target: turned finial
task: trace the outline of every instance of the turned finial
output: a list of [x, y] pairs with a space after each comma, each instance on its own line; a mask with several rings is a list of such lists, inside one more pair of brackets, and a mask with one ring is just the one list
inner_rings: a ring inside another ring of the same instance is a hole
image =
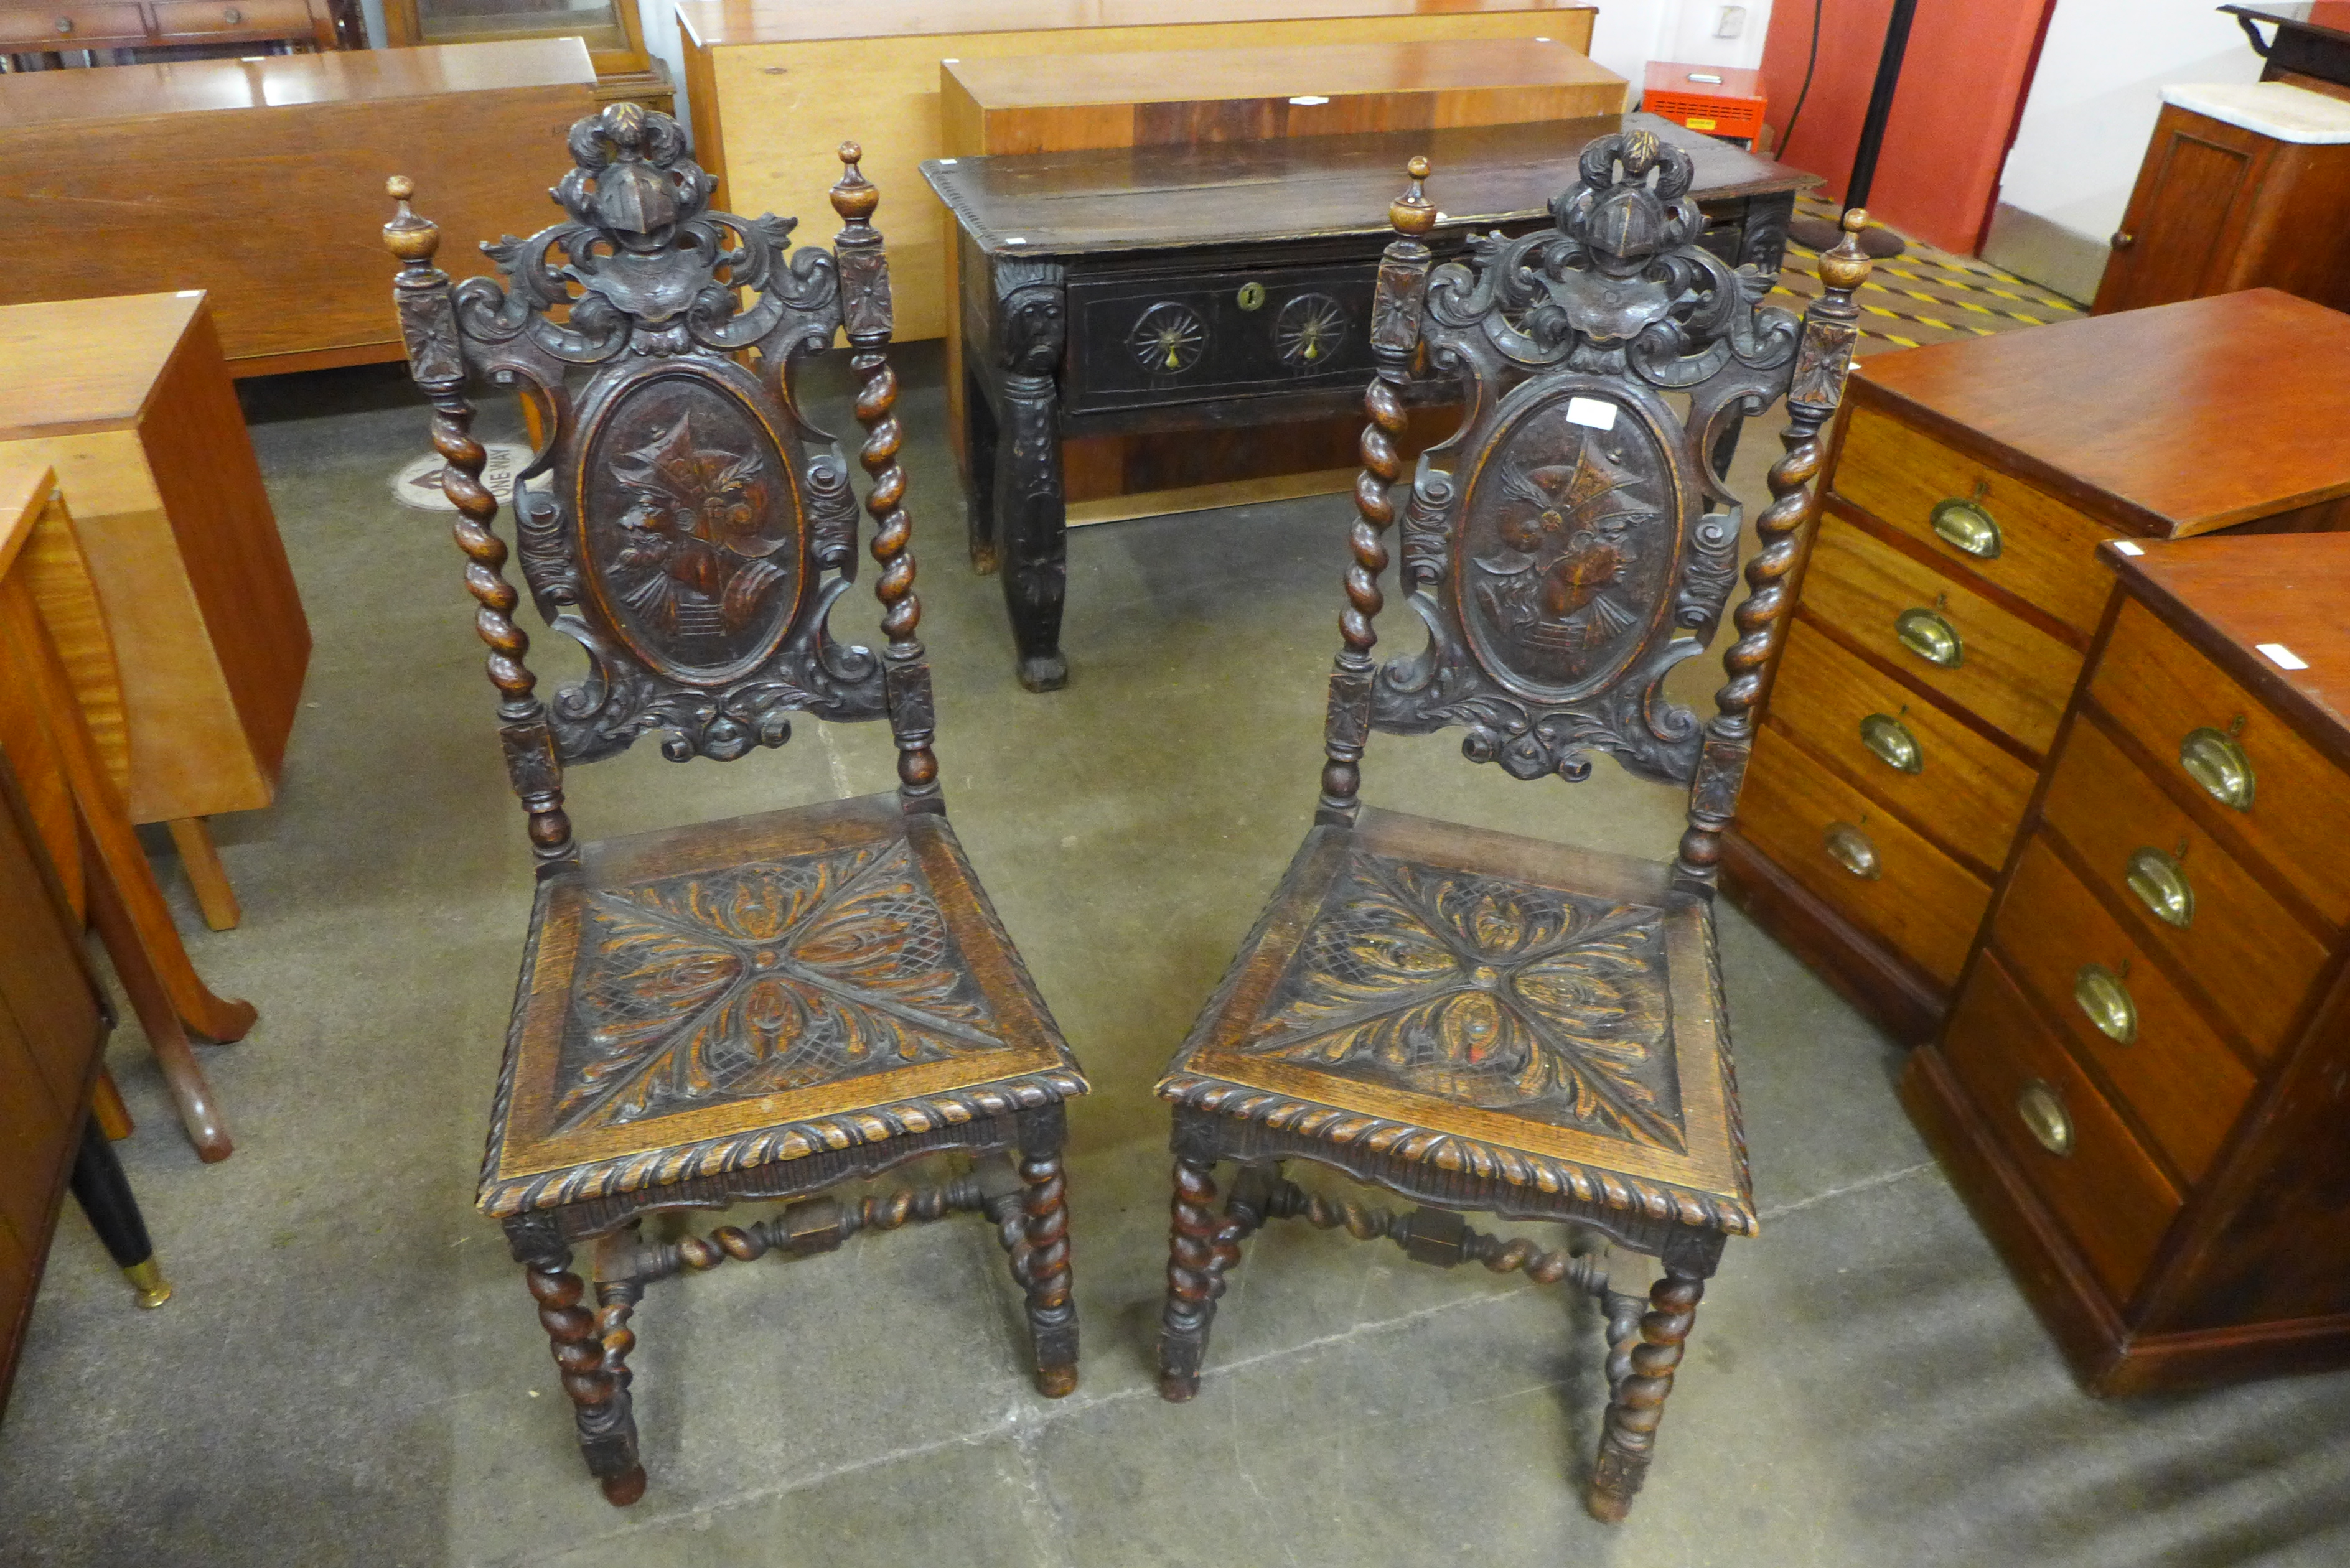
[[1819, 273], [1825, 286], [1849, 293], [1866, 281], [1871, 272], [1871, 260], [1860, 245], [1859, 235], [1870, 225], [1866, 209], [1853, 208], [1845, 211], [1840, 221], [1843, 233], [1836, 244], [1819, 257]]
[[409, 203], [414, 192], [413, 183], [407, 176], [394, 175], [386, 180], [386, 192], [399, 204], [395, 216], [382, 227], [385, 245], [396, 258], [411, 266], [423, 267], [430, 264], [437, 251], [441, 234], [436, 224], [413, 213]]
[[864, 225], [878, 207], [879, 189], [865, 178], [859, 166], [862, 154], [861, 147], [856, 141], [843, 141], [837, 152], [844, 166], [844, 176], [829, 190], [830, 202], [837, 214], [850, 225]]
[[1408, 161], [1406, 171], [1411, 182], [1406, 193], [1389, 206], [1390, 223], [1398, 234], [1421, 238], [1432, 229], [1436, 216], [1435, 209], [1424, 194], [1423, 183], [1430, 173], [1430, 164], [1425, 156], [1415, 156]]

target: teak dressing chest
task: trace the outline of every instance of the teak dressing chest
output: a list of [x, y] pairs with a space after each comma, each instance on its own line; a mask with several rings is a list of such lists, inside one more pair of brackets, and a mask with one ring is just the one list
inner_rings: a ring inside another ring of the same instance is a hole
[[2247, 524], [2266, 532], [2350, 526], [2350, 317], [2274, 290], [2256, 290], [1890, 355], [1855, 370], [1798, 588], [1798, 611], [1775, 665], [1737, 827], [1727, 841], [1722, 880], [1735, 900], [1901, 1040], [1922, 1043], [1938, 1031], [2105, 608], [2112, 581], [2094, 554], [2110, 537], [2176, 538]]
[[2116, 1394], [2350, 1362], [2350, 875], [2335, 851], [2350, 784], [2350, 537], [2335, 535], [2103, 546], [2101, 556], [2121, 576], [1982, 932], [1975, 941], [1944, 1036], [1914, 1055], [1901, 1085], [1906, 1103], [2090, 1389]]

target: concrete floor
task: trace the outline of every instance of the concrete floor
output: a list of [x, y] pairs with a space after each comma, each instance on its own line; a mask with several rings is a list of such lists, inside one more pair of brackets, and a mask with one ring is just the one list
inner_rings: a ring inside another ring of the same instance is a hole
[[[1087, 1352], [1080, 1392], [1048, 1404], [1019, 1372], [1017, 1303], [992, 1238], [973, 1221], [875, 1237], [786, 1271], [761, 1263], [654, 1287], [639, 1316], [638, 1405], [652, 1487], [632, 1511], [611, 1510], [587, 1478], [520, 1275], [470, 1198], [531, 888], [445, 522], [392, 503], [387, 477], [421, 447], [422, 421], [397, 371], [341, 371], [254, 387], [255, 432], [317, 641], [278, 805], [217, 826], [247, 917], [237, 932], [204, 932], [167, 857], [161, 863], [200, 968], [263, 1014], [246, 1043], [203, 1053], [239, 1150], [204, 1168], [181, 1137], [135, 1028], [109, 1054], [140, 1128], [121, 1148], [178, 1294], [162, 1311], [138, 1313], [77, 1210], [63, 1218], [0, 1445], [0, 1560], [9, 1563], [526, 1563], [1383, 1564], [1588, 1561], [1627, 1565], [2350, 1563], [2350, 1376], [2108, 1404], [2085, 1398], [1896, 1105], [1897, 1051], [1731, 909], [1721, 919], [1763, 1234], [1734, 1247], [1700, 1314], [1648, 1489], [1627, 1526], [1594, 1524], [1577, 1501], [1605, 1396], [1590, 1306], [1512, 1278], [1409, 1266], [1393, 1248], [1285, 1226], [1252, 1241], [1223, 1306], [1203, 1395], [1181, 1408], [1156, 1398], [1147, 1361], [1166, 1234], [1165, 1116], [1147, 1093], [1308, 825], [1348, 506], [1340, 497], [1083, 530], [1071, 540], [1070, 689], [1047, 698], [1017, 690], [995, 586], [966, 569], [934, 351], [906, 350], [911, 493], [948, 795], [963, 841], [1097, 1089], [1072, 1109], [1076, 1265]], [[729, 767], [666, 764], [651, 748], [573, 775], [572, 813], [588, 836], [887, 788], [887, 732], [806, 723], [790, 748]], [[1377, 805], [1663, 856], [1679, 828], [1677, 798], [1607, 770], [1577, 790], [1468, 766], [1441, 736], [1373, 744], [1366, 795]], [[1751, 500], [1773, 441], [1752, 440], [1740, 467]], [[872, 637], [863, 590], [839, 623]]]

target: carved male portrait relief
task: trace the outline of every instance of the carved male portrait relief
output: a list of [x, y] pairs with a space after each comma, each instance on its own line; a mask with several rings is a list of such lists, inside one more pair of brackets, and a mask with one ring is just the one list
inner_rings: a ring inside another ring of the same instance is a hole
[[597, 435], [605, 461], [588, 464], [593, 559], [604, 564], [602, 591], [615, 618], [656, 663], [684, 672], [729, 669], [772, 648], [788, 628], [796, 605], [801, 565], [788, 472], [773, 441], [741, 407], [705, 386], [658, 379], [623, 393]]

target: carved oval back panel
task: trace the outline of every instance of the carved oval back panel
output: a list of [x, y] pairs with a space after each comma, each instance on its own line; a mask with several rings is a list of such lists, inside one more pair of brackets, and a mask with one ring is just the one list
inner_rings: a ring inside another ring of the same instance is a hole
[[1506, 690], [1545, 703], [1571, 701], [1604, 688], [1625, 674], [1667, 625], [1685, 541], [1684, 519], [1697, 494], [1664, 414], [1598, 383], [1546, 379], [1504, 400], [1468, 466], [1450, 575], [1465, 645], [1486, 675]]
[[811, 572], [798, 476], [774, 423], [726, 368], [672, 362], [629, 369], [592, 391], [581, 417], [573, 491], [583, 579], [608, 626], [648, 669], [682, 683], [714, 686], [749, 672], [775, 652], [796, 621]]

